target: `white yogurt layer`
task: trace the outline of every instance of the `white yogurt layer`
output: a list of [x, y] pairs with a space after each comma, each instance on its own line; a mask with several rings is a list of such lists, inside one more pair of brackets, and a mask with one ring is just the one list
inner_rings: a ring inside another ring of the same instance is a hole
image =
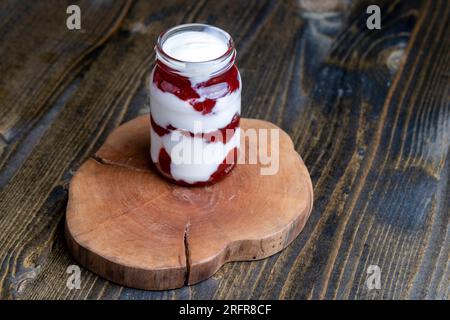
[[170, 169], [172, 178], [179, 181], [181, 180], [191, 184], [208, 181], [213, 173], [217, 171], [218, 167], [224, 160], [230, 151], [239, 146], [240, 136], [240, 129], [237, 128], [232, 138], [225, 144], [220, 142], [216, 143], [208, 143], [203, 138], [180, 136], [179, 132], [173, 131], [161, 137], [151, 127], [151, 157], [153, 162], [157, 164], [160, 150], [163, 147], [170, 156], [172, 161]]
[[228, 48], [227, 44], [223, 40], [211, 33], [198, 31], [188, 31], [180, 33], [171, 36], [164, 42], [163, 47], [164, 52], [171, 57], [186, 62], [202, 62], [212, 60], [220, 57], [225, 54]]
[[[232, 93], [217, 99], [214, 107], [211, 113], [204, 115], [200, 112], [196, 111], [192, 105], [171, 93], [161, 91], [153, 82], [150, 85], [150, 99], [151, 113], [154, 120], [157, 124], [165, 128], [171, 125], [178, 129], [183, 129], [195, 133], [206, 133], [226, 127], [232, 120], [236, 113], [240, 114], [241, 110], [241, 97], [240, 88]], [[199, 94], [203, 97], [203, 92]]]

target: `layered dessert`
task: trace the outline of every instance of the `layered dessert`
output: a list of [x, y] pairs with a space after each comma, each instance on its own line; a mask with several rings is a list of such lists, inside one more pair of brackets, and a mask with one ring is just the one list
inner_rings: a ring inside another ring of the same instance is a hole
[[234, 62], [236, 54], [231, 37], [224, 31], [215, 27], [199, 24], [190, 24], [176, 27], [160, 35], [156, 48], [157, 61], [150, 80], [151, 158], [156, 167], [163, 176], [179, 184], [193, 186], [207, 185], [218, 181], [230, 172], [235, 165], [239, 146], [239, 126], [241, 103], [241, 80], [239, 72]]

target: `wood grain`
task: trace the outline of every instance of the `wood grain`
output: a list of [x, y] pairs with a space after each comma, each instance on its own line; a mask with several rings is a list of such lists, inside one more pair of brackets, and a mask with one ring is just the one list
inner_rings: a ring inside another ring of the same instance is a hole
[[[259, 162], [250, 164], [251, 155], [260, 153], [261, 142], [249, 143], [243, 132], [241, 140], [241, 161], [227, 178], [211, 186], [194, 188], [176, 186], [168, 182], [150, 167], [150, 115], [144, 115], [126, 123], [114, 130], [96, 154], [96, 158], [87, 160], [77, 172], [70, 184], [66, 221], [66, 235], [69, 251], [83, 266], [112, 281], [129, 287], [154, 290], [166, 290], [197, 283], [210, 277], [227, 262], [263, 259], [282, 250], [292, 242], [303, 228], [312, 209], [313, 196], [312, 185], [306, 168], [287, 134], [269, 122], [252, 119], [241, 119], [242, 132], [253, 131], [259, 136], [268, 130], [267, 150], [274, 150], [271, 145], [275, 144], [280, 147], [270, 155], [279, 159], [277, 173], [262, 176], [261, 169], [267, 166]], [[276, 130], [278, 139], [272, 142], [271, 130]]]
[[[46, 119], [38, 138], [26, 140], [26, 134], [13, 148], [8, 133], [0, 139], [0, 149], [9, 156], [2, 156], [0, 194], [0, 298], [144, 299], [209, 298], [283, 298], [392, 299], [425, 298], [446, 299], [450, 298], [449, 183], [450, 166], [449, 153], [450, 122], [449, 89], [449, 2], [444, 0], [428, 1], [326, 1], [326, 6], [316, 6], [313, 1], [256, 1], [170, 1], [158, 2], [134, 1], [120, 29], [92, 55], [82, 59], [81, 75], [75, 82], [46, 87], [54, 94], [45, 106], [38, 109], [31, 99], [20, 103], [29, 116], [12, 116], [13, 103], [6, 106], [1, 98], [1, 121], [9, 128], [20, 119], [20, 128], [39, 128], [39, 119]], [[271, 120], [289, 133], [310, 171], [314, 185], [315, 207], [301, 235], [283, 252], [264, 261], [228, 264], [208, 280], [197, 285], [170, 291], [150, 292], [129, 289], [110, 283], [83, 269], [81, 290], [68, 290], [66, 268], [73, 263], [64, 245], [63, 220], [67, 196], [66, 185], [75, 169], [101, 145], [110, 131], [124, 121], [145, 112], [145, 82], [152, 63], [152, 48], [158, 32], [180, 23], [196, 21], [214, 24], [229, 31], [237, 44], [239, 67], [244, 81], [243, 116]], [[16, 24], [22, 11], [21, 2], [7, 3], [7, 10], [0, 10], [0, 46], [2, 54], [10, 55], [20, 46], [13, 41], [31, 30], [32, 24]], [[382, 30], [367, 30], [365, 10], [369, 4], [381, 5]], [[381, 290], [368, 290], [365, 285], [367, 266], [376, 264], [381, 267]], [[29, 79], [23, 69], [17, 70], [18, 88], [25, 88]], [[40, 44], [29, 40], [28, 53], [37, 51]], [[40, 9], [34, 19], [46, 19], [47, 11]], [[63, 99], [53, 117], [51, 113], [57, 99]], [[11, 27], [17, 28], [14, 38], [7, 35]]]
[[[22, 1], [13, 6], [8, 7], [9, 2], [2, 2], [0, 11], [8, 14], [0, 23], [0, 54], [2, 58], [0, 64], [0, 136], [5, 145], [0, 148], [0, 168], [9, 163], [10, 167], [0, 174], [0, 188], [20, 164], [29, 151], [26, 145], [36, 143], [42, 135], [42, 127], [48, 127], [59, 111], [59, 105], [54, 105], [55, 99], [76, 76], [86, 57], [108, 39], [118, 26], [130, 6], [130, 1], [123, 0], [108, 3], [97, 1], [79, 1], [78, 4], [82, 13], [82, 29], [78, 32], [66, 28], [66, 8], [73, 2], [67, 1]], [[21, 157], [14, 157], [14, 153], [22, 153]]]

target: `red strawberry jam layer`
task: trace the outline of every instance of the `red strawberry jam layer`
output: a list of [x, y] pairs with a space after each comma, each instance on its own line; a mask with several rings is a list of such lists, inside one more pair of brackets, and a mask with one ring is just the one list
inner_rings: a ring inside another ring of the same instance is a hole
[[[187, 102], [197, 111], [204, 115], [211, 113], [216, 103], [216, 99], [220, 98], [232, 93], [240, 88], [239, 74], [236, 66], [234, 65], [227, 71], [208, 80], [192, 86], [191, 81], [187, 78], [177, 74], [168, 67], [158, 61], [155, 67], [153, 78], [153, 83], [163, 92], [167, 92], [173, 94], [182, 100]], [[226, 83], [227, 87], [219, 92], [214, 92], [214, 98], [206, 96], [200, 96], [197, 89], [207, 88], [221, 83]]]
[[234, 135], [235, 131], [239, 126], [240, 120], [240, 116], [237, 112], [233, 117], [230, 123], [224, 127], [207, 133], [199, 133], [195, 134], [192, 132], [169, 125], [165, 127], [163, 127], [156, 123], [150, 114], [151, 125], [154, 131], [161, 137], [173, 131], [178, 130], [183, 134], [185, 134], [191, 137], [200, 138], [204, 139], [207, 142], [217, 142], [228, 143]]

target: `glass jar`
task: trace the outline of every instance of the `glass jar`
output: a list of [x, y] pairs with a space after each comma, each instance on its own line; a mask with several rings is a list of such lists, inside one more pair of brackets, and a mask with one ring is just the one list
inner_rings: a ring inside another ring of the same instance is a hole
[[203, 24], [185, 24], [170, 29], [159, 36], [156, 47], [156, 63], [151, 76], [150, 83], [151, 159], [160, 173], [165, 177], [181, 185], [196, 186], [207, 185], [216, 182], [231, 172], [235, 165], [240, 142], [239, 133], [239, 126], [241, 107], [241, 78], [235, 63], [236, 51], [230, 35], [221, 29]]

